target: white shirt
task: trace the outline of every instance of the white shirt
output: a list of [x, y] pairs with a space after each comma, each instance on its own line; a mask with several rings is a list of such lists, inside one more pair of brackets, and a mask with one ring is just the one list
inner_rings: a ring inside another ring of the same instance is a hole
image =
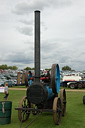
[[8, 93], [8, 86], [5, 86], [5, 87], [4, 91]]

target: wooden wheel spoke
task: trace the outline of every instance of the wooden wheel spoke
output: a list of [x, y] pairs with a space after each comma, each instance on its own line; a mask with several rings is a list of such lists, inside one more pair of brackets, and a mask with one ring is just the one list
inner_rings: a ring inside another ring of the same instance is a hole
[[24, 101], [24, 106], [26, 106], [26, 98]]
[[57, 108], [57, 112], [60, 113], [58, 112], [62, 112], [62, 110], [59, 106], [59, 108]]

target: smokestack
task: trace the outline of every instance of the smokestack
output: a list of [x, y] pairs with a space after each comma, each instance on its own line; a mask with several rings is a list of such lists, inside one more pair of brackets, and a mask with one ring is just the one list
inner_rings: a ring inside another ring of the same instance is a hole
[[35, 50], [34, 55], [35, 53], [34, 57], [35, 55], [35, 82], [40, 82], [40, 11], [36, 10], [35, 13]]

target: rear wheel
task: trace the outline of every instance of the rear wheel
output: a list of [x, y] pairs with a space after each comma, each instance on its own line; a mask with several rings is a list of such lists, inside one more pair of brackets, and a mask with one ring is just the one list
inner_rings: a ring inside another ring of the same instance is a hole
[[53, 64], [51, 70], [51, 81], [52, 89], [53, 93], [59, 93], [60, 87], [60, 74], [59, 65], [57, 64]]
[[60, 94], [61, 103], [62, 107], [62, 116], [65, 116], [66, 112], [66, 93], [65, 89], [61, 89]]
[[53, 118], [55, 125], [59, 125], [61, 121], [62, 115], [62, 109], [61, 102], [60, 98], [56, 98], [58, 97], [54, 98], [53, 107], [54, 113], [53, 114]]
[[83, 96], [83, 104], [85, 104], [85, 96]]

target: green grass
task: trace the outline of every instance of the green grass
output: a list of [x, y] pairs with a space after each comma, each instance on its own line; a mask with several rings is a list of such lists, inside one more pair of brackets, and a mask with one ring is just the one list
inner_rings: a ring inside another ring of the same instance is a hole
[[17, 85], [19, 86], [8, 87], [11, 88], [26, 88], [26, 86], [24, 85]]
[[[66, 92], [67, 98], [67, 106], [66, 113], [65, 117], [62, 117], [62, 121], [61, 121], [60, 125], [56, 126], [54, 123], [53, 118], [53, 114], [51, 113], [42, 113], [39, 118], [38, 118], [28, 127], [31, 128], [57, 128], [55, 127], [62, 128], [85, 128], [85, 105], [84, 105], [82, 100], [84, 95], [85, 95], [85, 92]], [[12, 101], [12, 110], [11, 123], [6, 125], [5, 125], [0, 125], [0, 128], [2, 128], [2, 127], [3, 126], [3, 128], [19, 128], [20, 127], [20, 123], [18, 119], [18, 111], [14, 109], [17, 107], [18, 107], [20, 100], [23, 96], [26, 96], [26, 91], [18, 90], [9, 90], [9, 94], [8, 101]], [[25, 128], [31, 120], [35, 118], [33, 117], [36, 117], [31, 114], [29, 118], [29, 120], [22, 124], [22, 128]], [[4, 94], [0, 93], [0, 101], [3, 101]]]

